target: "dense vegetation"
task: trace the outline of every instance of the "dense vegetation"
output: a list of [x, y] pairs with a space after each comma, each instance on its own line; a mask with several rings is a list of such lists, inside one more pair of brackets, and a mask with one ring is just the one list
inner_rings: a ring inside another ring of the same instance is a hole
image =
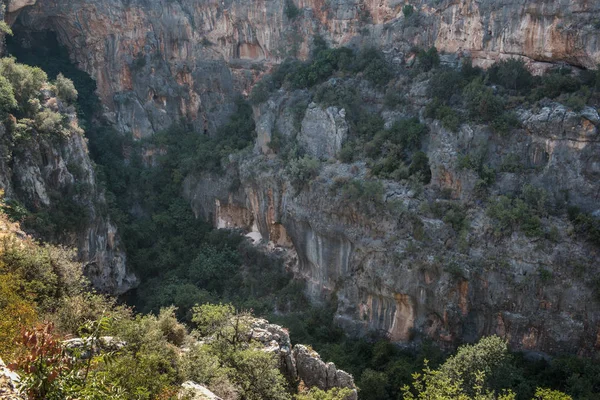
[[[21, 240], [15, 226], [3, 235], [0, 255], [0, 357], [9, 362], [9, 367], [21, 373], [20, 389], [31, 399], [176, 399], [182, 382], [190, 380], [206, 385], [223, 397], [253, 400], [269, 399], [276, 400], [290, 399], [298, 382], [288, 382], [279, 370], [279, 361], [274, 354], [262, 351], [262, 345], [249, 339], [248, 335], [253, 319], [250, 314], [236, 311], [231, 305], [200, 305], [193, 309], [193, 331], [177, 321], [174, 307], [162, 309], [158, 315], [136, 315], [128, 308], [116, 305], [113, 300], [91, 292], [73, 253], [63, 248], [39, 244], [29, 239]], [[301, 399], [312, 399], [320, 393], [303, 393]], [[327, 398], [345, 398], [344, 393], [332, 393]], [[0, 223], [9, 226], [5, 215], [0, 213]], [[82, 339], [75, 342], [67, 340], [71, 335]]]
[[[54, 269], [59, 263], [26, 262], [25, 268], [11, 258], [5, 273], [8, 312], [24, 316], [22, 321], [9, 320], [4, 343], [8, 352], [21, 323], [28, 325], [47, 317], [54, 321], [54, 328], [31, 329], [29, 335], [48, 336], [53, 350], [59, 355], [59, 339], [70, 333], [94, 339], [100, 335], [115, 335], [128, 344], [114, 354], [98, 354], [91, 365], [57, 358], [59, 366], [50, 365], [41, 379], [46, 389], [68, 398], [74, 389], [81, 398], [170, 398], [177, 385], [187, 378], [208, 385], [220, 394], [244, 393], [245, 398], [286, 398], [284, 384], [270, 359], [247, 343], [237, 349], [238, 340], [228, 321], [248, 317], [229, 306], [198, 306], [210, 302], [230, 302], [239, 309], [251, 309], [289, 327], [294, 341], [312, 344], [323, 357], [354, 374], [364, 399], [429, 398], [450, 399], [491, 399], [501, 395], [503, 389], [513, 390], [519, 399], [567, 399], [559, 393], [537, 391], [538, 387], [549, 387], [582, 399], [594, 399], [600, 391], [596, 363], [571, 357], [559, 357], [549, 361], [529, 362], [519, 355], [507, 355], [506, 345], [493, 338], [472, 347], [467, 347], [444, 363], [445, 355], [426, 342], [419, 352], [404, 351], [378, 336], [362, 340], [347, 339], [333, 323], [332, 309], [311, 308], [278, 259], [274, 259], [249, 246], [238, 233], [216, 231], [195, 216], [181, 194], [183, 180], [188, 174], [221, 171], [228, 154], [242, 152], [253, 143], [254, 128], [250, 106], [240, 98], [234, 117], [213, 136], [199, 135], [183, 124], [139, 142], [117, 134], [97, 116], [93, 82], [65, 60], [62, 48], [50, 45], [42, 60], [32, 57], [29, 62], [42, 65], [56, 80], [56, 93], [67, 102], [73, 101], [71, 85], [57, 74], [61, 72], [72, 78], [79, 93], [79, 118], [85, 125], [99, 178], [105, 185], [109, 213], [119, 224], [126, 246], [130, 264], [145, 279], [129, 300], [139, 311], [156, 313], [142, 316], [88, 291], [80, 275], [72, 275], [80, 284], [64, 295], [62, 283], [46, 288], [48, 282], [58, 282], [69, 274]], [[362, 76], [385, 95], [386, 108], [395, 108], [402, 100], [386, 85], [395, 73], [377, 50], [330, 49], [317, 37], [312, 62], [287, 61], [255, 89], [250, 100], [258, 104], [280, 87], [310, 89], [317, 103], [346, 107], [351, 128], [350, 138], [338, 158], [344, 163], [365, 159], [373, 175], [384, 179], [407, 180], [428, 184], [432, 178], [422, 146], [428, 128], [416, 117], [405, 117], [386, 128], [382, 117], [361, 108], [361, 94], [353, 86], [355, 76]], [[516, 124], [510, 110], [516, 98], [557, 97], [576, 104], [600, 80], [587, 75], [577, 78], [560, 71], [543, 78], [532, 78], [519, 63], [505, 63], [485, 73], [465, 63], [460, 71], [442, 68], [435, 48], [418, 51], [415, 74], [429, 74], [431, 102], [425, 115], [440, 120], [449, 130], [457, 130], [463, 121], [474, 120], [491, 124], [499, 134], [508, 134]], [[538, 215], [544, 215], [530, 187], [518, 195], [490, 202], [489, 216], [499, 221], [499, 237], [519, 228], [529, 235], [542, 235]], [[290, 158], [287, 173], [299, 191], [318, 174], [319, 162], [282, 143], [273, 147]], [[341, 183], [340, 194], [350, 202], [380, 202], [384, 191], [381, 182], [353, 179]], [[599, 230], [595, 218], [571, 209], [575, 227], [596, 241]], [[496, 173], [489, 170], [483, 159], [463, 159], [464, 168], [478, 172], [484, 189], [492, 183]], [[444, 217], [457, 232], [464, 230], [464, 210], [449, 206]], [[189, 343], [195, 335], [215, 335], [220, 339], [207, 346], [194, 346], [190, 352], [180, 353], [179, 346]], [[327, 398], [337, 395], [313, 391], [298, 398]], [[18, 354], [4, 353], [5, 357], [18, 357], [20, 370], [27, 374], [28, 365]], [[13, 107], [9, 89], [1, 89], [0, 100]], [[191, 332], [177, 320], [195, 324], [197, 334]], [[422, 369], [427, 358], [429, 368], [414, 380], [412, 374]], [[39, 251], [25, 251], [25, 260]], [[56, 370], [60, 379], [46, 379]], [[294, 19], [296, 12], [290, 7], [288, 18]], [[248, 382], [249, 376], [267, 381]], [[41, 265], [52, 272], [33, 270]], [[6, 210], [19, 212], [15, 204]], [[60, 251], [50, 246], [48, 253]], [[401, 389], [413, 382], [413, 388]]]

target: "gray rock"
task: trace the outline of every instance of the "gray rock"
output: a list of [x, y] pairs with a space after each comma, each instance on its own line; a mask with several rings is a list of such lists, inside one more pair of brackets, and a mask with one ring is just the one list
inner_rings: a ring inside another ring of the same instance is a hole
[[217, 396], [207, 388], [191, 381], [186, 381], [181, 385], [181, 389], [177, 397], [183, 399], [196, 400], [223, 400]]
[[323, 109], [315, 103], [310, 103], [303, 120], [300, 134], [298, 138], [299, 142], [306, 150], [309, 155], [319, 159], [328, 159], [337, 156], [348, 133], [348, 125], [345, 119], [345, 110], [334, 107], [330, 107]]

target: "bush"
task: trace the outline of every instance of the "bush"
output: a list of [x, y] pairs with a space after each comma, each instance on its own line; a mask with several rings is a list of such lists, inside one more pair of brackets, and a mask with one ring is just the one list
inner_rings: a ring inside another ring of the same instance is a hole
[[592, 243], [600, 246], [600, 219], [596, 218], [589, 214], [583, 212], [578, 208], [571, 205], [568, 209], [568, 217], [575, 227], [575, 232], [583, 236]]
[[291, 160], [286, 171], [292, 183], [296, 190], [300, 190], [311, 180], [318, 176], [320, 168], [320, 163], [317, 159], [307, 156], [295, 160]]
[[402, 11], [405, 18], [407, 18], [411, 16], [414, 12], [415, 11], [413, 6], [409, 4], [403, 6]]
[[284, 12], [286, 16], [288, 19], [292, 20], [296, 18], [301, 14], [301, 10], [294, 4], [293, 0], [286, 0], [285, 5]]
[[56, 78], [54, 85], [56, 90], [56, 95], [62, 100], [68, 103], [76, 102], [78, 93], [73, 83], [73, 81], [67, 78], [60, 72]]
[[492, 121], [502, 115], [504, 109], [504, 105], [501, 99], [494, 95], [493, 90], [485, 86], [480, 79], [476, 79], [464, 88], [463, 93], [467, 109], [472, 118], [486, 122]]
[[3, 114], [9, 112], [17, 107], [17, 103], [14, 92], [13, 88], [8, 79], [4, 76], [0, 76], [0, 110]]
[[415, 117], [406, 119], [395, 122], [390, 129], [388, 135], [392, 140], [395, 143], [401, 144], [406, 150], [414, 150], [420, 148], [422, 139], [425, 134], [427, 134], [428, 130], [426, 126], [420, 123], [419, 119]]
[[527, 93], [532, 88], [534, 79], [523, 61], [515, 59], [508, 59], [495, 63], [488, 71], [488, 75], [491, 82], [501, 85], [508, 89], [523, 93]]
[[386, 84], [393, 76], [391, 69], [382, 52], [374, 47], [367, 47], [360, 51], [356, 58], [356, 65], [354, 69], [358, 72], [363, 70], [364, 77], [375, 85], [381, 86]]
[[546, 74], [542, 77], [542, 81], [541, 85], [535, 89], [533, 94], [535, 99], [541, 99], [545, 97], [553, 99], [564, 93], [573, 93], [580, 89], [581, 85], [580, 81], [574, 76], [570, 75], [570, 71], [563, 69], [558, 69]]
[[431, 98], [438, 98], [440, 102], [447, 103], [455, 95], [460, 93], [464, 84], [464, 80], [460, 72], [450, 70], [445, 71], [441, 71], [433, 75], [429, 81], [427, 93]]
[[0, 75], [4, 77], [8, 80], [14, 91], [15, 98], [21, 110], [26, 113], [32, 113], [37, 111], [37, 107], [31, 105], [30, 100], [39, 99], [40, 91], [48, 79], [46, 73], [37, 67], [32, 67], [22, 64], [17, 63], [14, 58], [2, 58], [0, 61]]
[[430, 103], [428, 103], [425, 109], [424, 116], [427, 118], [433, 118], [439, 120], [445, 128], [450, 130], [454, 132], [458, 131], [461, 122], [460, 117], [456, 111], [452, 108], [444, 104], [438, 98], [434, 98]]
[[488, 206], [487, 212], [488, 216], [495, 219], [497, 223], [495, 229], [495, 234], [500, 235], [509, 234], [518, 229], [522, 230], [525, 235], [531, 237], [539, 237], [544, 235], [539, 212], [534, 207], [530, 206], [527, 202], [520, 198], [512, 199], [506, 196], [502, 196], [491, 202]]
[[426, 154], [422, 151], [418, 151], [413, 154], [412, 161], [409, 168], [409, 172], [411, 176], [414, 175], [418, 176], [423, 184], [430, 184], [432, 175], [431, 170], [429, 164], [429, 160]]
[[438, 52], [436, 47], [432, 47], [427, 50], [422, 50], [424, 49], [419, 50], [417, 54], [418, 62], [419, 69], [424, 72], [430, 71], [432, 69], [440, 65], [440, 60]]

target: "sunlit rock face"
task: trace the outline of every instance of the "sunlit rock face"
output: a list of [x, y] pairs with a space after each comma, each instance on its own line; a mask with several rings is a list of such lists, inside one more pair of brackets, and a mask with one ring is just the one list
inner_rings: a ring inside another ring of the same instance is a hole
[[[277, 92], [254, 113], [264, 135], [259, 135], [253, 154], [232, 159], [225, 174], [188, 176], [184, 191], [196, 213], [220, 225], [260, 233], [260, 239], [294, 254], [290, 267], [298, 279], [306, 281], [306, 292], [315, 304], [334, 298], [337, 305], [336, 322], [351, 334], [360, 336], [375, 331], [408, 346], [427, 337], [446, 347], [495, 333], [507, 339], [515, 350], [594, 354], [600, 325], [600, 310], [591, 282], [598, 269], [599, 248], [572, 234], [573, 226], [558, 209], [545, 223], [555, 227], [558, 235], [554, 240], [529, 238], [519, 231], [501, 239], [494, 234], [496, 222], [486, 214], [486, 205], [476, 195], [477, 173], [457, 167], [458, 156], [484, 145], [488, 149], [487, 162], [499, 172], [508, 157], [519, 160], [520, 173], [500, 171], [488, 195], [517, 193], [526, 184], [544, 188], [559, 208], [567, 191], [570, 203], [592, 213], [598, 213], [598, 189], [600, 144], [598, 111], [588, 107], [576, 112], [556, 102], [547, 102], [536, 108], [519, 107], [515, 112], [523, 126], [507, 136], [494, 135], [486, 125], [463, 124], [457, 133], [446, 130], [437, 121], [424, 120], [429, 130], [424, 147], [430, 161], [432, 181], [420, 195], [407, 183], [384, 181], [382, 205], [376, 206], [345, 199], [343, 186], [354, 179], [365, 180], [370, 174], [364, 163], [323, 162], [318, 177], [302, 188], [293, 187], [280, 160], [270, 154], [268, 132], [288, 126], [288, 135], [301, 137], [303, 129], [323, 123], [322, 114], [308, 107], [299, 124], [294, 125], [287, 104], [302, 94]], [[443, 214], [435, 216], [428, 210], [458, 201], [465, 206], [469, 234], [461, 238]], [[422, 82], [415, 82], [406, 92], [417, 93]], [[422, 99], [415, 96], [410, 99], [414, 106], [421, 107]]]
[[156, 0], [61, 0], [51, 1], [13, 0], [8, 7], [8, 19], [15, 29], [56, 31], [61, 43], [68, 48], [72, 59], [95, 79], [106, 113], [122, 132], [131, 131], [139, 138], [168, 127], [182, 117], [192, 120], [197, 131], [213, 132], [233, 111], [232, 100], [237, 92], [247, 93], [258, 77], [289, 56], [308, 57], [313, 36], [320, 33], [333, 46], [371, 44], [380, 45], [394, 62], [402, 63], [411, 47], [436, 45], [439, 51], [472, 56], [476, 64], [487, 66], [504, 57], [522, 57], [536, 70], [547, 69], [547, 63], [564, 62], [589, 69], [600, 62], [600, 31], [595, 18], [600, 12], [600, 3], [591, 1], [524, 1], [519, 3], [493, 0], [429, 1], [412, 2], [416, 12], [406, 18], [401, 9], [406, 3], [396, 0], [340, 0], [336, 1], [308, 0], [295, 1], [299, 14], [290, 21], [284, 0], [260, 1], [230, 0]]
[[[457, 169], [456, 156], [480, 142], [490, 143], [490, 163], [497, 168], [508, 155], [516, 154], [530, 173], [521, 178], [513, 173], [501, 173], [490, 194], [513, 193], [527, 182], [547, 189], [556, 199], [568, 192], [571, 203], [598, 214], [599, 143], [597, 110], [587, 109], [577, 113], [553, 102], [536, 109], [516, 110], [523, 128], [509, 138], [493, 136], [488, 127], [465, 123], [457, 133], [448, 132], [436, 122], [428, 122], [430, 132], [425, 149], [431, 163], [432, 183], [422, 198], [405, 183], [385, 182], [383, 208], [366, 207], [344, 200], [338, 185], [367, 176], [365, 164], [325, 164], [316, 180], [300, 190], [292, 186], [268, 146], [276, 129], [284, 136], [297, 136], [309, 154], [325, 160], [336, 156], [347, 129], [343, 109], [309, 108], [297, 124], [289, 110], [294, 101], [309, 97], [304, 91], [276, 95], [254, 110], [258, 136], [254, 153], [246, 160], [233, 160], [225, 175], [188, 176], [183, 189], [196, 214], [223, 228], [243, 228], [254, 237], [293, 252], [295, 276], [306, 281], [307, 292], [314, 302], [337, 299], [336, 321], [349, 332], [360, 336], [373, 331], [384, 333], [397, 342], [410, 343], [426, 336], [447, 347], [494, 333], [506, 338], [515, 349], [588, 354], [597, 352], [600, 322], [598, 302], [589, 284], [597, 273], [598, 249], [568, 234], [574, 227], [564, 219], [549, 217], [559, 233], [556, 244], [534, 242], [520, 233], [500, 239], [493, 236], [494, 225], [475, 195], [476, 173]], [[79, 66], [94, 78], [107, 115], [121, 131], [143, 137], [168, 127], [182, 117], [189, 119], [199, 132], [211, 134], [231, 114], [236, 93], [248, 94], [257, 79], [288, 56], [308, 58], [313, 35], [320, 34], [333, 46], [373, 44], [380, 47], [395, 66], [410, 62], [410, 48], [435, 46], [442, 52], [455, 53], [456, 58], [471, 56], [475, 64], [486, 67], [506, 57], [521, 57], [537, 72], [561, 62], [588, 69], [600, 62], [600, 31], [595, 20], [600, 12], [599, 1], [413, 1], [415, 12], [407, 17], [402, 9], [406, 2], [394, 0], [295, 0], [300, 13], [291, 21], [286, 14], [284, 1], [59, 0], [42, 1], [9, 14], [14, 30], [54, 30]], [[431, 199], [443, 205], [435, 189], [468, 205], [469, 233], [461, 244], [447, 222], [422, 211]], [[406, 89], [415, 108], [425, 106], [426, 81]], [[40, 199], [44, 199], [42, 187], [32, 183]], [[542, 269], [550, 272], [551, 279], [540, 279]]]

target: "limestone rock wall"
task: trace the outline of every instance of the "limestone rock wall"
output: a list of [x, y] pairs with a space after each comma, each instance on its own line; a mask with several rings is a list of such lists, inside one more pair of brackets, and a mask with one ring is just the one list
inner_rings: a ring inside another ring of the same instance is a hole
[[[71, 231], [62, 232], [58, 237], [48, 238], [78, 250], [78, 255], [85, 273], [95, 288], [103, 292], [120, 294], [136, 286], [137, 279], [132, 272], [127, 269], [125, 253], [116, 226], [102, 209], [107, 206], [102, 189], [98, 187], [93, 165], [88, 153], [86, 140], [79, 128], [74, 129], [67, 137], [54, 137], [34, 131], [29, 139], [15, 143], [3, 125], [0, 125], [0, 150], [3, 156], [0, 160], [0, 189], [4, 190], [4, 200], [16, 200], [36, 210], [52, 209], [62, 202], [76, 204], [82, 209], [84, 214]], [[64, 114], [77, 126], [74, 110]]]
[[[337, 300], [336, 320], [347, 332], [360, 336], [373, 331], [383, 333], [395, 341], [409, 345], [427, 337], [447, 347], [495, 333], [508, 340], [514, 350], [597, 354], [599, 348], [600, 314], [593, 283], [598, 271], [599, 248], [573, 232], [573, 225], [563, 216], [567, 202], [597, 216], [600, 212], [598, 198], [600, 140], [598, 111], [587, 107], [577, 113], [556, 102], [546, 102], [535, 108], [520, 108], [516, 112], [524, 127], [507, 136], [494, 135], [487, 126], [464, 124], [457, 133], [447, 131], [435, 120], [423, 120], [430, 129], [423, 147], [431, 161], [432, 181], [421, 194], [407, 183], [384, 181], [383, 203], [379, 205], [344, 198], [341, 187], [354, 179], [366, 179], [368, 171], [364, 163], [324, 162], [318, 177], [301, 190], [294, 188], [288, 180], [283, 162], [268, 151], [232, 160], [226, 176], [188, 176], [185, 193], [197, 213], [213, 219], [230, 220], [233, 227], [260, 232], [263, 240], [287, 249], [295, 255], [297, 261], [292, 267], [296, 277], [305, 281], [307, 294], [317, 303], [335, 295]], [[548, 191], [549, 214], [542, 221], [547, 229], [555, 227], [555, 238], [529, 238], [519, 231], [500, 237], [495, 233], [496, 223], [486, 214], [486, 205], [476, 194], [477, 173], [458, 168], [458, 155], [485, 151], [487, 163], [499, 172], [495, 183], [489, 189], [489, 196], [518, 193], [526, 183]], [[291, 125], [289, 136], [298, 135], [305, 125], [293, 128], [287, 104], [296, 94], [278, 93], [256, 115], [265, 132], [279, 125]], [[429, 210], [459, 203], [465, 208], [468, 234], [461, 236], [443, 214], [437, 216]], [[518, 163], [518, 171], [502, 167], [509, 161]], [[424, 100], [415, 96], [410, 99], [418, 108]], [[235, 189], [229, 185], [235, 180], [241, 182]], [[308, 109], [303, 121], [314, 115]], [[398, 116], [383, 113], [390, 121]], [[406, 88], [409, 93], [419, 93], [415, 88]]]
[[439, 50], [473, 56], [476, 63], [486, 66], [500, 58], [517, 56], [533, 63], [534, 68], [544, 68], [544, 63], [563, 62], [586, 68], [594, 67], [600, 60], [600, 33], [597, 16], [600, 11], [600, 3], [592, 1], [519, 1], [474, 0], [412, 1], [416, 13], [406, 18], [401, 10], [405, 3], [398, 0], [293, 0], [300, 12], [292, 21], [287, 17], [285, 1], [207, 0], [55, 0], [51, 1], [13, 0], [9, 4], [7, 18], [15, 30], [54, 30], [74, 61], [97, 81], [99, 94], [105, 107], [105, 112], [122, 132], [132, 132], [139, 137], [167, 127], [182, 117], [192, 119], [197, 130], [211, 132], [233, 111], [232, 100], [237, 92], [247, 93], [259, 76], [289, 56], [308, 57], [313, 34], [321, 34], [334, 46], [352, 44], [373, 44], [383, 47], [390, 58], [400, 64], [413, 45], [425, 46], [436, 45]]

